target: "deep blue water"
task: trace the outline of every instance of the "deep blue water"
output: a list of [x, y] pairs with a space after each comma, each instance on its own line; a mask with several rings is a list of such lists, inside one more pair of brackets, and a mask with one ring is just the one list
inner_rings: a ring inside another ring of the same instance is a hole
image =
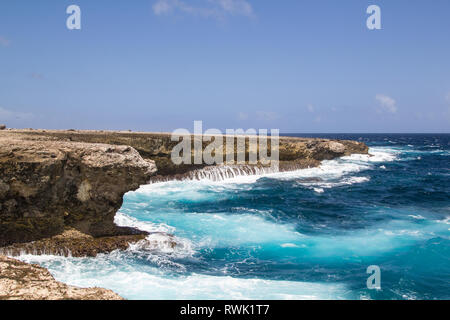
[[[23, 256], [24, 260], [38, 262], [50, 269], [57, 279], [76, 285], [107, 287], [130, 299], [247, 299], [450, 299], [450, 135], [399, 134], [395, 135], [372, 134], [326, 135], [302, 135], [359, 140], [369, 144], [372, 157], [358, 155], [324, 162], [320, 168], [239, 178], [219, 182], [203, 181], [168, 182], [149, 185], [126, 195], [123, 207], [115, 220], [120, 224], [137, 226], [146, 230], [160, 232], [149, 237], [152, 246], [135, 246], [125, 252], [116, 252], [93, 259]], [[381, 268], [381, 290], [370, 290], [366, 287], [367, 269], [372, 264]], [[173, 249], [170, 241], [178, 244]]]

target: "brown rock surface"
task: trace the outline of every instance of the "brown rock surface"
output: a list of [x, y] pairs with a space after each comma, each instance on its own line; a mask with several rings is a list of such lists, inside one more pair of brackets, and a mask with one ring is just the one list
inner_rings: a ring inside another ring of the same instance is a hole
[[0, 300], [124, 300], [120, 296], [110, 290], [99, 288], [80, 288], [64, 284], [55, 280], [48, 270], [37, 265], [28, 264], [17, 260], [0, 255]]
[[62, 233], [65, 227], [72, 227], [82, 232], [97, 237], [137, 233], [129, 228], [118, 228], [113, 221], [115, 214], [122, 204], [124, 193], [136, 189], [141, 185], [147, 183], [156, 170], [154, 162], [150, 160], [144, 160], [135, 149], [128, 146], [119, 146], [61, 141], [37, 140], [29, 140], [22, 135], [4, 131], [0, 135], [0, 247], [18, 242], [26, 242], [53, 236]]
[[[179, 143], [171, 140], [171, 135], [164, 133], [143, 133], [100, 131], [11, 130], [0, 131], [0, 246], [28, 242], [60, 235], [69, 227], [91, 236], [105, 238], [113, 236], [136, 235], [136, 230], [116, 227], [113, 221], [115, 214], [122, 204], [124, 194], [152, 180], [156, 181], [189, 178], [214, 174], [214, 168], [206, 168], [206, 164], [194, 165], [174, 165], [170, 158], [172, 148]], [[280, 137], [280, 170], [285, 171], [317, 166], [323, 161], [355, 153], [368, 153], [368, 147], [363, 143], [351, 141], [303, 138]], [[251, 174], [261, 169], [245, 165], [229, 169], [233, 171], [240, 170]], [[97, 241], [95, 246], [91, 240], [88, 247], [98, 247], [103, 243]], [[105, 247], [113, 241], [103, 241]], [[154, 175], [158, 166], [158, 177]], [[203, 148], [210, 143], [205, 141]]]
[[47, 255], [53, 255], [79, 257], [94, 257], [102, 253], [109, 253], [115, 250], [126, 250], [131, 243], [136, 243], [140, 241], [145, 241], [146, 234], [127, 235], [106, 237], [99, 237], [95, 238], [92, 236], [84, 234], [75, 229], [69, 229], [60, 234], [52, 237], [25, 243], [17, 243], [4, 247], [0, 248], [0, 254], [10, 256], [18, 256], [22, 254]]
[[[177, 175], [179, 176], [192, 171], [204, 168], [206, 164], [194, 165], [174, 165], [170, 158], [173, 147], [177, 145], [178, 141], [171, 141], [171, 133], [149, 133], [145, 132], [105, 131], [29, 130], [11, 130], [4, 133], [9, 133], [21, 136], [26, 139], [41, 140], [69, 141], [89, 143], [102, 143], [114, 145], [127, 145], [136, 149], [143, 158], [153, 160], [158, 168], [157, 176], [163, 176], [168, 177]], [[280, 137], [279, 153], [281, 162], [294, 161], [290, 164], [285, 163], [286, 167], [291, 167], [302, 168], [310, 166], [318, 166], [320, 161], [357, 153], [368, 154], [368, 148], [364, 143], [347, 140], [332, 140], [312, 138]], [[210, 142], [203, 142], [204, 149]], [[344, 146], [343, 150], [340, 145]]]
[[[205, 170], [215, 175], [215, 168], [204, 165], [174, 165], [170, 159], [171, 150], [179, 142], [172, 142], [170, 134], [91, 131], [7, 130], [0, 130], [0, 248], [0, 253], [15, 255], [23, 252], [41, 254], [54, 254], [78, 256], [93, 256], [119, 249], [126, 249], [130, 243], [138, 242], [150, 251], [155, 244], [143, 239], [148, 234], [131, 228], [118, 227], [114, 223], [114, 216], [122, 204], [124, 194], [150, 181], [158, 168], [158, 175], [154, 179], [169, 179], [202, 176]], [[84, 289], [68, 286], [54, 280], [47, 270], [12, 259], [0, 255], [0, 299], [121, 299], [116, 294], [108, 290], [96, 288]], [[351, 141], [280, 137], [280, 170], [284, 171], [317, 166], [323, 161], [355, 153], [368, 154], [368, 147], [363, 143]], [[252, 174], [265, 168], [245, 166], [228, 170], [240, 170]], [[169, 237], [167, 245], [176, 246], [175, 241]]]

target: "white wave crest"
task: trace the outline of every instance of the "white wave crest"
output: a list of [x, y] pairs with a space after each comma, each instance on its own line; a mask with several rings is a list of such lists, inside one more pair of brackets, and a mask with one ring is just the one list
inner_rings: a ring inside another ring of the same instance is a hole
[[146, 239], [130, 245], [128, 251], [139, 252], [143, 252], [147, 254], [151, 254], [150, 259], [152, 259], [158, 254], [171, 254], [172, 256], [183, 257], [191, 256], [196, 253], [193, 244], [187, 239], [178, 237], [173, 235], [176, 230], [177, 229], [166, 224], [157, 224], [146, 221], [140, 221], [123, 213], [118, 212], [115, 217], [115, 223], [120, 226], [133, 227], [143, 231], [147, 231], [151, 234], [146, 237]]
[[137, 228], [137, 229], [151, 233], [174, 233], [175, 229], [172, 227], [165, 224], [158, 224], [147, 221], [141, 221], [135, 218], [129, 216], [119, 211], [116, 214], [114, 220], [115, 224], [119, 226]]
[[[251, 171], [241, 175], [236, 173], [231, 177], [224, 179], [220, 173], [222, 169], [216, 172], [220, 177], [214, 180], [206, 179], [183, 181], [156, 182], [142, 187], [133, 193], [138, 194], [158, 194], [164, 197], [177, 194], [191, 201], [196, 200], [202, 201], [213, 196], [204, 192], [205, 188], [212, 188], [218, 192], [223, 188], [241, 188], [245, 185], [250, 185], [255, 183], [263, 177], [282, 180], [298, 180], [298, 183], [304, 186], [311, 186], [319, 188], [330, 188], [340, 186], [366, 182], [371, 179], [367, 177], [350, 176], [362, 171], [376, 169], [375, 163], [394, 162], [398, 157], [399, 151], [392, 148], [377, 147], [369, 149], [369, 155], [364, 155], [356, 154], [333, 160], [324, 160], [319, 167], [303, 169], [285, 172], [258, 172], [254, 174]], [[317, 181], [312, 181], [307, 179], [317, 179]]]
[[227, 276], [214, 276], [194, 274], [180, 276], [166, 275], [157, 268], [126, 264], [124, 260], [127, 256], [121, 255], [114, 256], [110, 255], [81, 259], [50, 256], [29, 256], [22, 256], [21, 260], [31, 263], [38, 263], [47, 268], [57, 280], [72, 285], [80, 287], [103, 287], [113, 290], [127, 299], [153, 299], [157, 300], [170, 299], [180, 300], [215, 299], [220, 300], [243, 299], [281, 299], [302, 300], [317, 299], [321, 300], [334, 299], [346, 299], [348, 294], [347, 288], [343, 284], [268, 280], [256, 279], [244, 279]]

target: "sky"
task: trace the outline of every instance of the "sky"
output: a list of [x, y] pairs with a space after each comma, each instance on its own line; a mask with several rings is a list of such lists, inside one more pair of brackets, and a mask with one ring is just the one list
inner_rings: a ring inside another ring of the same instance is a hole
[[[181, 127], [193, 131], [193, 120], [203, 120], [203, 129], [278, 129], [283, 133], [450, 132], [450, 0], [341, 0], [94, 0], [1, 0], [0, 5], [0, 123], [16, 128], [133, 130], [140, 131], [171, 131]], [[65, 24], [70, 15], [65, 12], [69, 5], [78, 5], [81, 10], [81, 30], [69, 30]], [[369, 5], [378, 5], [381, 10], [381, 30], [369, 30], [365, 23], [370, 15], [366, 11]]]

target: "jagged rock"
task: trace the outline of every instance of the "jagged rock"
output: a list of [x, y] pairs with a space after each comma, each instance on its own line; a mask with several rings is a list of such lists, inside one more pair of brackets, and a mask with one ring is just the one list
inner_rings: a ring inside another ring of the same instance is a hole
[[[208, 173], [211, 177], [217, 176], [217, 168], [206, 168], [206, 164], [192, 165], [175, 165], [170, 161], [171, 150], [178, 143], [171, 141], [171, 134], [140, 133], [97, 131], [58, 131], [29, 129], [25, 130], [0, 130], [0, 242], [1, 252], [13, 255], [23, 252], [42, 254], [47, 253], [78, 256], [92, 256], [117, 249], [126, 249], [131, 242], [150, 251], [158, 245], [144, 238], [148, 234], [131, 228], [117, 227], [114, 223], [115, 214], [122, 204], [124, 194], [148, 182], [158, 169], [159, 177], [166, 179], [201, 176]], [[47, 270], [12, 259], [0, 256], [0, 299], [121, 299], [111, 291], [97, 288], [81, 289], [65, 285], [54, 280]], [[318, 166], [322, 160], [358, 153], [368, 154], [368, 147], [363, 143], [348, 141], [334, 141], [321, 139], [291, 138], [281, 137], [279, 150], [281, 171]], [[222, 174], [227, 175], [239, 170], [252, 174], [263, 168], [247, 166], [222, 170]], [[171, 247], [176, 246], [175, 240], [169, 237], [165, 245]]]
[[134, 235], [119, 235], [108, 237], [94, 237], [83, 233], [73, 228], [66, 230], [61, 234], [52, 237], [25, 243], [17, 243], [4, 247], [0, 248], [0, 255], [15, 256], [19, 256], [22, 254], [45, 255], [51, 255], [79, 257], [94, 257], [101, 253], [109, 253], [115, 250], [124, 250], [128, 249], [129, 245], [140, 242], [145, 240], [147, 234], [140, 232]]
[[[193, 165], [174, 165], [170, 158], [172, 149], [178, 142], [171, 141], [171, 134], [116, 132], [106, 131], [9, 130], [0, 132], [0, 246], [52, 237], [62, 233], [66, 227], [71, 227], [83, 233], [96, 237], [104, 237], [130, 234], [130, 229], [116, 227], [113, 222], [114, 215], [122, 204], [122, 196], [128, 191], [137, 189], [141, 184], [148, 183], [151, 178], [155, 181], [201, 177], [205, 175], [216, 177], [217, 168], [207, 168], [205, 164]], [[279, 153], [280, 157], [280, 170], [284, 171], [319, 166], [321, 161], [355, 153], [368, 154], [368, 147], [363, 143], [351, 141], [302, 138], [280, 137]], [[248, 166], [243, 168], [231, 168], [220, 174], [225, 175], [241, 170], [251, 173], [259, 171]], [[158, 166], [158, 176], [152, 177]], [[205, 142], [203, 147], [209, 144]]]
[[338, 157], [344, 156], [346, 152], [346, 148], [343, 143], [335, 141], [327, 141], [319, 143], [317, 146], [314, 147], [313, 152], [313, 157], [318, 160], [330, 160], [335, 158]]
[[99, 288], [80, 288], [64, 284], [55, 280], [48, 270], [37, 265], [28, 264], [17, 260], [0, 255], [0, 300], [94, 300], [124, 300], [120, 296], [110, 290]]
[[115, 214], [122, 205], [123, 195], [128, 191], [137, 189], [140, 185], [145, 184], [156, 171], [156, 167], [153, 161], [143, 159], [135, 149], [125, 146], [42, 140], [28, 140], [18, 135], [0, 135], [0, 207], [0, 246], [21, 242], [26, 242], [53, 236], [62, 233], [65, 227], [72, 227], [86, 234], [97, 237], [130, 234], [130, 229], [117, 227], [113, 222]]
[[[158, 178], [155, 180], [166, 180], [177, 177], [183, 177], [186, 173], [206, 167], [206, 164], [186, 164], [176, 165], [170, 160], [172, 148], [179, 143], [171, 140], [171, 133], [122, 132], [112, 131], [81, 131], [71, 132], [60, 130], [37, 130], [33, 131], [23, 130], [13, 130], [14, 135], [26, 135], [26, 139], [52, 140], [81, 142], [90, 143], [104, 143], [114, 145], [127, 145], [135, 148], [144, 159], [150, 159], [154, 161], [158, 169]], [[320, 161], [335, 158], [344, 155], [349, 155], [353, 153], [357, 153], [368, 154], [368, 148], [364, 143], [360, 142], [344, 140], [335, 141], [345, 146], [345, 150], [343, 154], [335, 153], [337, 149], [332, 147], [334, 150], [328, 150], [326, 143], [334, 140], [308, 138], [280, 137], [279, 153], [281, 162], [279, 167], [290, 168], [301, 168], [320, 165]], [[324, 149], [315, 148], [325, 142]], [[203, 148], [207, 146], [210, 142], [203, 142]]]

